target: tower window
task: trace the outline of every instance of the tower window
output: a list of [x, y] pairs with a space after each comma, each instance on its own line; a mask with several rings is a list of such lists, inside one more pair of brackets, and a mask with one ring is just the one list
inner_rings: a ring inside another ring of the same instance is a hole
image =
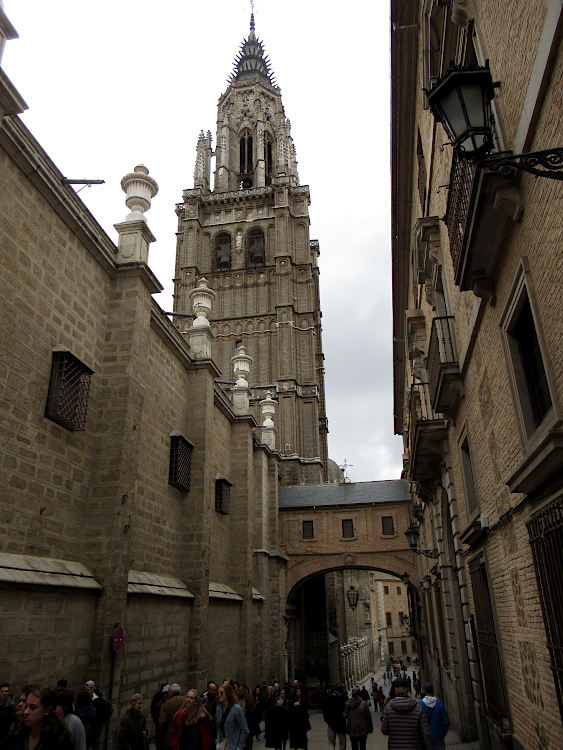
[[273, 156], [274, 150], [273, 141], [272, 137], [269, 132], [265, 132], [265, 141], [264, 145], [265, 151], [264, 155], [265, 165], [265, 181], [266, 185], [270, 185], [273, 174]]
[[250, 188], [253, 184], [253, 138], [250, 130], [246, 129], [241, 133], [240, 144], [240, 176], [243, 189], [244, 188]]
[[231, 237], [227, 232], [222, 232], [215, 237], [214, 244], [214, 252], [215, 266], [216, 270], [228, 270], [231, 266]]
[[251, 265], [263, 265], [265, 261], [265, 241], [263, 231], [259, 228], [255, 227], [249, 231], [246, 237], [246, 243], [248, 259], [248, 263]]

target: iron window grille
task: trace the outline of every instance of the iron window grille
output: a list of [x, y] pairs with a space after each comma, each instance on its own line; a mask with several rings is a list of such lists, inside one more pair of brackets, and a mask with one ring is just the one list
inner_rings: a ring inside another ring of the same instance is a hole
[[561, 596], [561, 583], [560, 578], [563, 567], [563, 494], [533, 514], [527, 524], [533, 554], [534, 564], [547, 639], [547, 645], [559, 706], [561, 719], [563, 723], [563, 600]]
[[193, 445], [181, 435], [172, 435], [170, 438], [170, 448], [169, 471], [168, 483], [173, 486], [182, 491], [189, 491], [191, 482], [191, 465]]
[[219, 513], [226, 515], [231, 514], [231, 502], [230, 489], [232, 485], [229, 481], [223, 478], [217, 478], [215, 484], [215, 510]]
[[302, 523], [302, 539], [314, 539], [314, 522], [311, 520], [304, 520]]
[[71, 431], [81, 431], [85, 430], [91, 376], [94, 372], [68, 351], [54, 351], [47, 399], [44, 416]]
[[476, 621], [476, 637], [481, 663], [485, 694], [487, 714], [499, 727], [503, 727], [507, 714], [506, 692], [504, 688], [501, 663], [497, 643], [496, 632], [485, 563], [482, 558], [478, 557], [469, 562], [469, 567], [474, 598]]

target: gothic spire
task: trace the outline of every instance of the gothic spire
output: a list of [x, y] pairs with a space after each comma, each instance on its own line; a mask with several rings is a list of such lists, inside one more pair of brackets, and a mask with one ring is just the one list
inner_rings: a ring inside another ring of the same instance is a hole
[[271, 69], [269, 58], [265, 53], [262, 43], [255, 34], [255, 28], [254, 15], [252, 11], [250, 22], [250, 32], [248, 38], [244, 40], [239, 51], [236, 56], [234, 62], [234, 69], [228, 80], [228, 83], [250, 77], [258, 74], [263, 77], [272, 85], [276, 85], [275, 77]]

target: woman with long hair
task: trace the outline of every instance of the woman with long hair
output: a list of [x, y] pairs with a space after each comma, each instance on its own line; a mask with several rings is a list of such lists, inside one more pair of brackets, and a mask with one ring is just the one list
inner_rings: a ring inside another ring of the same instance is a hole
[[244, 711], [239, 703], [233, 685], [226, 679], [218, 691], [218, 702], [216, 712], [216, 721], [217, 733], [216, 738], [218, 750], [244, 750], [249, 731]]
[[174, 717], [171, 729], [171, 742], [174, 750], [210, 750], [213, 743], [213, 733], [211, 716], [201, 703], [198, 691], [193, 688], [187, 691], [185, 707], [177, 712]]
[[13, 734], [7, 738], [2, 750], [72, 750], [70, 735], [65, 725], [56, 712], [57, 692], [51, 688], [43, 688], [35, 685], [30, 686], [23, 712], [23, 720], [16, 728]]

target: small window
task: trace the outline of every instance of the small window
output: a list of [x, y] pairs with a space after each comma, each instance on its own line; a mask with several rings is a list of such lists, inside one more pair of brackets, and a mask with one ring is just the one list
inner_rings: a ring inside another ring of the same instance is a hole
[[390, 656], [393, 656], [394, 654], [394, 645], [393, 641], [389, 641], [388, 644], [388, 652]]
[[386, 612], [386, 626], [388, 627], [392, 627], [392, 616], [391, 612]]
[[170, 449], [169, 472], [168, 483], [182, 491], [189, 491], [191, 479], [191, 462], [193, 445], [180, 435], [172, 435], [170, 439]]
[[467, 507], [469, 515], [473, 515], [478, 510], [478, 504], [474, 480], [470, 450], [467, 434], [465, 434], [460, 445], [460, 451], [463, 479], [465, 490]]
[[342, 538], [354, 538], [355, 534], [354, 533], [354, 525], [352, 519], [342, 519]]
[[384, 586], [384, 594], [387, 595], [389, 594], [389, 586]]
[[219, 513], [226, 515], [231, 513], [231, 500], [230, 493], [231, 483], [227, 480], [223, 478], [217, 478], [215, 485], [215, 510]]
[[398, 614], [399, 618], [399, 622], [400, 626], [403, 626], [404, 624], [404, 614], [403, 612], [399, 612]]
[[402, 655], [406, 655], [407, 653], [407, 642], [403, 640], [401, 642], [401, 651]]
[[314, 539], [314, 524], [313, 520], [304, 520], [302, 523], [302, 539]]
[[397, 586], [396, 591], [397, 591], [397, 595], [400, 596], [401, 596], [402, 592], [401, 587], [399, 586]]
[[394, 521], [392, 516], [382, 516], [382, 535], [394, 535]]
[[93, 371], [84, 364], [68, 351], [54, 351], [47, 399], [44, 416], [71, 431], [81, 431], [85, 430], [90, 382]]
[[524, 292], [520, 305], [520, 309], [513, 319], [507, 331], [511, 356], [516, 378], [517, 389], [521, 404], [524, 421], [527, 433], [531, 434], [541, 423], [550, 409], [552, 404], [546, 373], [529, 299], [524, 286]]

